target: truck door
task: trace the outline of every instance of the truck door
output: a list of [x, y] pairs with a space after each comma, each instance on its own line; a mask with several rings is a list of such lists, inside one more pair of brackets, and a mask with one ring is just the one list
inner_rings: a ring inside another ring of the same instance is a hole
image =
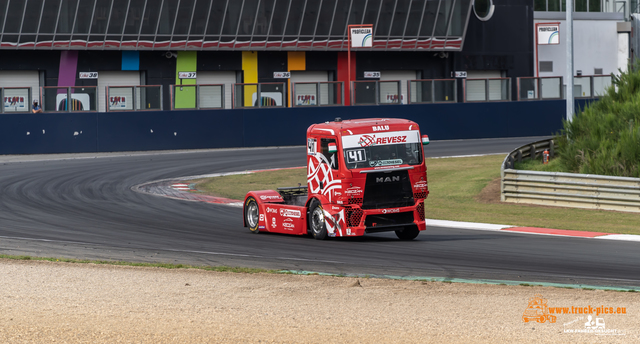
[[327, 161], [331, 167], [331, 169], [335, 171], [339, 169], [339, 156], [337, 150], [337, 140], [334, 138], [320, 138], [320, 153], [323, 154]]
[[339, 166], [339, 156], [337, 150], [337, 142], [336, 138], [326, 137], [308, 138], [308, 153], [309, 151], [307, 177], [309, 190], [310, 194], [322, 194], [331, 200], [332, 195], [330, 191], [340, 185], [340, 181], [336, 179]]

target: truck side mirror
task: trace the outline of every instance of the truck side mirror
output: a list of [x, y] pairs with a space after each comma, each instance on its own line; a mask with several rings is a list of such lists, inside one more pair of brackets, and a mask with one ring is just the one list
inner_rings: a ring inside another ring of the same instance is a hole
[[422, 135], [422, 144], [424, 145], [428, 145], [430, 143], [428, 135]]

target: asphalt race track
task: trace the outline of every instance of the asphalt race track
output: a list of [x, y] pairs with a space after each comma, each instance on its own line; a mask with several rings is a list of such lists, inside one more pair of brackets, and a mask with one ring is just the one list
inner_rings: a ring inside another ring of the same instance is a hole
[[[243, 227], [241, 209], [222, 205], [182, 201], [138, 193], [131, 190], [132, 186], [155, 180], [193, 175], [271, 168], [301, 166], [305, 164], [305, 148], [297, 147], [179, 152], [54, 156], [0, 156], [0, 254], [191, 264], [240, 266], [325, 272], [339, 274], [357, 274], [511, 280], [630, 287], [640, 287], [640, 243], [430, 227], [413, 242], [398, 241], [393, 233], [383, 233], [357, 238], [318, 241], [310, 238], [272, 234], [253, 234]], [[541, 138], [517, 138], [457, 141], [436, 141], [427, 147], [427, 157], [508, 152], [518, 146]]]

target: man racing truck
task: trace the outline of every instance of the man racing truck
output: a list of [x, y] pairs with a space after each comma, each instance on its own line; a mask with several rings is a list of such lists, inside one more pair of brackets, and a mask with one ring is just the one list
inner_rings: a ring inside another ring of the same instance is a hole
[[402, 119], [380, 119], [342, 120], [338, 118], [334, 121], [311, 125], [307, 131], [307, 187], [285, 187], [275, 190], [252, 191], [247, 194], [244, 201], [244, 225], [255, 233], [263, 231], [299, 235], [309, 234], [320, 240], [330, 237], [361, 236], [367, 233], [394, 231], [400, 240], [412, 240], [418, 236], [419, 232], [426, 229], [424, 202], [429, 192], [428, 188], [423, 146], [429, 143], [428, 136], [421, 136], [418, 125], [414, 122]]

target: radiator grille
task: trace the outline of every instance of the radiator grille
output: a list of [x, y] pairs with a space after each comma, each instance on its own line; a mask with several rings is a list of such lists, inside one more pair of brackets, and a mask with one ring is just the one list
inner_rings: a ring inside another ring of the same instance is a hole
[[347, 210], [347, 226], [350, 227], [358, 227], [360, 224], [361, 220], [363, 216], [363, 211], [358, 208], [355, 208]]
[[424, 202], [420, 202], [416, 208], [417, 212], [418, 212], [419, 218], [421, 221], [425, 220], [425, 215]]
[[414, 199], [425, 199], [427, 196], [426, 192], [421, 192], [417, 193], [414, 193]]

